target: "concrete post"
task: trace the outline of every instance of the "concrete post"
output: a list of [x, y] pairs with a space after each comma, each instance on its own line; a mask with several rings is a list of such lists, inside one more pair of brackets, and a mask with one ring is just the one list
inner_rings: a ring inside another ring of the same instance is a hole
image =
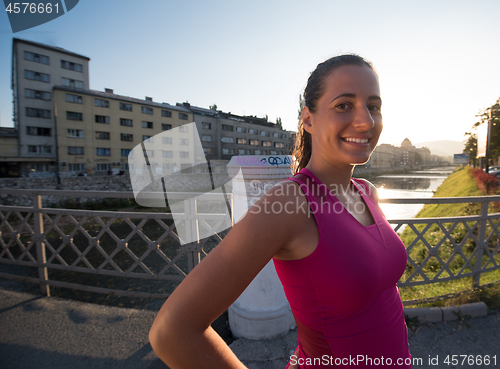
[[[251, 339], [269, 339], [285, 334], [291, 329], [295, 327], [295, 322], [281, 284], [275, 270], [273, 262], [271, 260], [256, 277], [242, 294], [229, 308], [229, 323], [232, 333], [236, 337], [241, 337]], [[271, 156], [267, 155], [259, 156], [234, 156], [227, 166], [229, 177], [233, 178], [232, 183], [233, 200], [234, 204], [233, 212], [235, 223], [239, 220], [246, 210], [251, 206], [268, 190], [275, 184], [291, 176], [290, 163], [291, 157], [287, 155]]]

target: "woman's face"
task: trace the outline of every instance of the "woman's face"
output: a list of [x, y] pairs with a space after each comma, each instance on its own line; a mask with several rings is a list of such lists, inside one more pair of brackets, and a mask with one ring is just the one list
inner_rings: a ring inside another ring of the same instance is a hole
[[324, 81], [322, 97], [318, 100], [315, 112], [311, 112], [306, 106], [303, 111], [303, 119], [304, 129], [312, 135], [312, 153], [311, 160], [323, 160], [337, 167], [347, 165], [362, 164], [367, 162], [378, 141], [382, 128], [381, 100], [378, 79], [374, 72], [367, 66], [348, 65], [337, 68], [326, 77]]

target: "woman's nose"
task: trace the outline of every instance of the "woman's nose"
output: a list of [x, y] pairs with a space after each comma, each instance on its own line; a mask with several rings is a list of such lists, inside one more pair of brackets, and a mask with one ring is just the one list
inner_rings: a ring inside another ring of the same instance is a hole
[[356, 128], [361, 129], [367, 130], [371, 128], [375, 125], [375, 121], [371, 114], [367, 106], [363, 108], [360, 108], [356, 109], [356, 113], [354, 119], [353, 124]]

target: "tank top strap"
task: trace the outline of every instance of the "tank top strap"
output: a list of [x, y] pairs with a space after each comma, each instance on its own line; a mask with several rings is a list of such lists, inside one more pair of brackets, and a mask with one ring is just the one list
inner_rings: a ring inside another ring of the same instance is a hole
[[303, 170], [296, 174], [292, 177], [286, 179], [296, 182], [299, 186], [301, 190], [304, 194], [308, 202], [310, 210], [313, 215], [318, 226], [318, 229], [321, 222], [321, 216], [322, 212], [321, 209], [322, 203], [321, 198], [327, 194], [320, 192], [321, 188], [312, 177], [307, 174], [305, 168]]
[[375, 198], [374, 193], [370, 187], [363, 179], [357, 178], [351, 178], [358, 189], [359, 190], [363, 192], [363, 194], [376, 204], [378, 202]]

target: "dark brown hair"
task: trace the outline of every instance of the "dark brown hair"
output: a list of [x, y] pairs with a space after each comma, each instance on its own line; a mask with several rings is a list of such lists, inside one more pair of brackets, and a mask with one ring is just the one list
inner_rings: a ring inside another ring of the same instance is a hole
[[332, 71], [339, 67], [347, 65], [367, 66], [373, 70], [372, 64], [363, 58], [355, 54], [346, 54], [333, 57], [317, 65], [316, 69], [312, 72], [308, 79], [307, 84], [302, 97], [300, 97], [298, 132], [296, 136], [293, 152], [294, 159], [291, 165], [293, 174], [297, 173], [307, 165], [310, 159], [312, 151], [312, 142], [310, 133], [304, 130], [302, 118], [302, 110], [304, 106], [307, 106], [311, 112], [315, 112], [318, 101], [324, 93], [324, 80]]

